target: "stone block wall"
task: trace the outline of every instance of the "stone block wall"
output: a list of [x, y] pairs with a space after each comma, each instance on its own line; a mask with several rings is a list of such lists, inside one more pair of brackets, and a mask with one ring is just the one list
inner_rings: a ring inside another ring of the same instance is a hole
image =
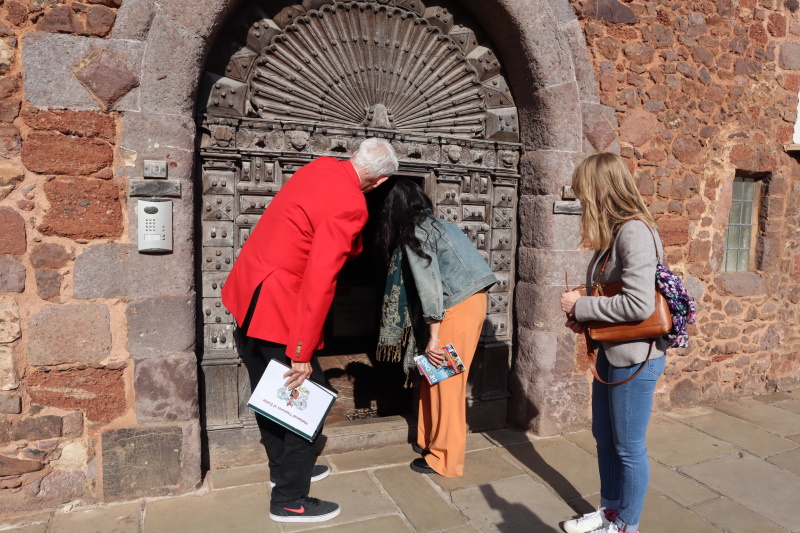
[[[800, 84], [800, 14], [797, 2], [780, 0], [704, 1], [689, 3], [589, 0], [571, 2], [581, 24], [595, 69], [600, 103], [615, 109], [621, 154], [626, 160], [659, 225], [669, 264], [681, 273], [698, 302], [698, 326], [691, 333], [690, 348], [670, 351], [667, 369], [657, 391], [657, 409], [667, 409], [736, 396], [796, 387], [800, 378], [800, 335], [798, 331], [800, 291], [800, 166], [797, 154], [784, 152], [784, 143], [791, 143], [797, 113]], [[725, 240], [733, 178], [738, 174], [761, 179], [761, 205], [757, 217], [758, 232], [754, 272], [722, 273]], [[595, 151], [602, 148], [591, 137], [591, 128], [585, 137]]]
[[0, 512], [57, 506], [74, 500], [88, 503], [181, 492], [196, 487], [200, 478], [200, 443], [196, 361], [194, 350], [194, 299], [190, 239], [192, 228], [190, 214], [192, 183], [185, 184], [176, 205], [176, 246], [184, 252], [180, 257], [138, 255], [135, 243], [135, 203], [126, 196], [129, 178], [141, 178], [143, 158], [170, 160], [170, 182], [191, 179], [192, 157], [182, 156], [175, 143], [190, 151], [194, 140], [191, 119], [162, 116], [141, 105], [139, 87], [143, 80], [144, 46], [134, 35], [121, 40], [110, 35], [119, 15], [127, 19], [126, 31], [152, 21], [151, 9], [133, 5], [121, 8], [122, 0], [56, 1], [8, 0], [0, 3], [0, 305]]

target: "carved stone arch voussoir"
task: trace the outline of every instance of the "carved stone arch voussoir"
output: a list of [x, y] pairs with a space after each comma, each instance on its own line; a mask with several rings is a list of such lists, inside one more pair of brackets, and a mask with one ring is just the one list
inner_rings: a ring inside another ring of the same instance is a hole
[[490, 44], [480, 43], [471, 28], [453, 22], [453, 14], [438, 6], [427, 6], [418, 0], [391, 0], [376, 2], [327, 1], [319, 0], [285, 7], [271, 17], [255, 9], [229, 30], [228, 47], [211, 56], [201, 92], [201, 105], [209, 115], [334, 124], [350, 127], [369, 127], [423, 135], [442, 135], [510, 142], [519, 141], [517, 112], [511, 91], [501, 72], [502, 66]]

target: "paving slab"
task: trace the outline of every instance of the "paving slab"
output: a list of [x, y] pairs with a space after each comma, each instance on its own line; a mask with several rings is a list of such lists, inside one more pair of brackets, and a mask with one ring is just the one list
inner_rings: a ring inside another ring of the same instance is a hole
[[[8, 529], [0, 529], [0, 531], [11, 533], [46, 533], [47, 529], [47, 524], [33, 524], [35, 525], [23, 526], [18, 528]], [[4, 524], [0, 523], [0, 527], [4, 527]]]
[[412, 450], [410, 443], [368, 450], [344, 453], [324, 456], [335, 472], [347, 472], [404, 464], [408, 465], [411, 461], [420, 456]]
[[686, 506], [705, 501], [717, 497], [717, 494], [702, 485], [688, 476], [660, 464], [652, 459], [649, 460], [651, 472], [650, 488], [657, 492], [670, 498], [680, 504]]
[[217, 531], [235, 531], [239, 533], [279, 533], [280, 529], [277, 523], [269, 520], [269, 497], [266, 488], [261, 485], [251, 485], [244, 487], [214, 491], [205, 494], [151, 501], [146, 504], [143, 533], [195, 533]]
[[788, 533], [788, 530], [773, 523], [746, 508], [727, 498], [720, 497], [692, 506], [693, 510], [706, 519], [729, 533], [750, 533], [754, 532], [765, 533]]
[[49, 529], [49, 533], [139, 533], [141, 504], [136, 503], [132, 504], [115, 505], [109, 507], [83, 510], [76, 510], [66, 513], [56, 513], [53, 518]]
[[800, 414], [800, 399], [793, 398], [785, 401], [777, 402], [771, 405], [783, 409], [785, 409], [793, 413]]
[[789, 439], [796, 442], [800, 442], [800, 434], [796, 434], [798, 435], [793, 435], [786, 437]]
[[[798, 511], [797, 496], [800, 492], [800, 478], [776, 466], [748, 454], [743, 456], [724, 457], [682, 467], [681, 471], [709, 487], [713, 490], [731, 499], [781, 526], [794, 531], [800, 529], [800, 515]], [[770, 490], [754, 490], [754, 488], [767, 488]]]
[[536, 437], [518, 429], [498, 429], [496, 430], [490, 430], [482, 433], [485, 437], [497, 446], [505, 446], [525, 442]]
[[464, 525], [466, 521], [460, 513], [448, 504], [434, 488], [426, 477], [413, 471], [406, 465], [399, 467], [377, 470], [374, 475], [417, 532], [427, 532], [436, 530], [447, 529]]
[[800, 448], [791, 451], [773, 456], [767, 459], [771, 463], [800, 477]]
[[[678, 532], [697, 533], [720, 533], [719, 529], [708, 522], [696, 513], [681, 506], [671, 499], [655, 491], [651, 483], [651, 487], [647, 494], [641, 520], [640, 531], [648, 533], [674, 533]], [[568, 518], [573, 518], [586, 513], [591, 512], [599, 507], [600, 501], [599, 493], [570, 502], [571, 507], [578, 513]], [[717, 495], [712, 493], [713, 497]]]
[[269, 468], [267, 464], [213, 470], [208, 473], [212, 489], [216, 490], [226, 488], [261, 483], [265, 483], [269, 481]]
[[445, 533], [478, 533], [478, 530], [471, 526], [467, 525], [465, 526], [454, 529], [450, 530], [449, 530]]
[[721, 533], [720, 529], [694, 512], [679, 505], [670, 499], [649, 489], [645, 502], [640, 523], [639, 531], [649, 533], [674, 533], [678, 532], [697, 533]]
[[341, 505], [341, 514], [332, 520], [321, 523], [288, 523], [283, 525], [283, 532], [292, 532], [365, 520], [371, 518], [390, 515], [398, 513], [398, 509], [368, 472], [364, 471], [340, 474], [334, 474], [312, 485], [310, 495], [325, 500], [333, 501]]
[[402, 519], [400, 516], [394, 515], [356, 522], [341, 524], [337, 526], [327, 527], [328, 522], [317, 524], [313, 526], [320, 528], [325, 527], [324, 532], [329, 533], [408, 533], [412, 531]]
[[580, 431], [580, 432], [565, 434], [563, 437], [586, 451], [592, 455], [597, 456], [597, 451], [596, 442], [590, 430]]
[[594, 511], [598, 509], [600, 505], [600, 495], [598, 491], [597, 493], [581, 498], [573, 500], [569, 502], [570, 507], [575, 510], [575, 514], [566, 518], [569, 519], [575, 518]]
[[776, 393], [756, 395], [751, 397], [751, 399], [762, 403], [769, 404], [773, 404], [777, 402], [794, 398], [789, 392], [786, 391], [776, 392]]
[[[578, 518], [583, 515], [596, 511], [599, 506], [600, 497], [599, 492], [583, 498], [574, 499], [567, 502], [573, 512], [573, 514], [569, 516], [563, 517], [562, 521], [570, 519]], [[594, 504], [590, 503], [594, 499]]]
[[[53, 514], [50, 510], [45, 512], [11, 514], [0, 514], [0, 531], [8, 529], [27, 527], [37, 527], [41, 526], [46, 528]], [[31, 531], [35, 531], [33, 528]]]
[[513, 461], [521, 466], [524, 471], [551, 488], [563, 499], [568, 500], [598, 491], [600, 486], [597, 458], [575, 444], [561, 437], [547, 439], [533, 440], [528, 443], [509, 446], [499, 450], [499, 454], [508, 456]]
[[728, 415], [716, 412], [712, 414], [687, 419], [683, 421], [704, 432], [727, 442], [760, 457], [765, 457], [797, 448], [799, 444], [759, 428]]
[[782, 436], [800, 434], [800, 414], [796, 414], [780, 408], [765, 404], [748, 398], [716, 404], [714, 409]]
[[558, 524], [575, 514], [567, 504], [542, 485], [527, 476], [518, 477], [453, 491], [451, 495], [452, 501], [479, 531], [486, 533], [497, 532], [557, 533], [561, 531]]
[[714, 412], [714, 410], [705, 406], [697, 406], [678, 409], [664, 413], [659, 414], [674, 419], [681, 419], [688, 418], [710, 414]]
[[718, 439], [704, 434], [697, 430], [680, 423], [663, 418], [659, 418], [652, 421], [648, 430], [647, 442], [648, 446], [648, 455], [664, 465], [675, 467], [693, 463], [738, 452], [735, 447]]
[[469, 486], [481, 484], [521, 475], [523, 471], [518, 467], [502, 457], [493, 449], [466, 453], [464, 475], [460, 477], [444, 477], [437, 474], [429, 475], [431, 479], [445, 491], [450, 491]]
[[491, 440], [488, 436], [482, 433], [469, 433], [466, 437], [466, 451], [475, 451], [483, 449], [492, 448], [497, 446], [497, 444]]

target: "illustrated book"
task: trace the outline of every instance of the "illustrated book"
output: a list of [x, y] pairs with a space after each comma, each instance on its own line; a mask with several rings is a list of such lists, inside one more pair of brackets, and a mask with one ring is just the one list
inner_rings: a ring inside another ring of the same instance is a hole
[[465, 368], [456, 350], [452, 344], [448, 344], [443, 347], [445, 354], [445, 360], [441, 365], [437, 366], [433, 365], [425, 355], [416, 356], [415, 361], [421, 375], [425, 377], [431, 385], [453, 376], [464, 372]]
[[248, 402], [248, 407], [259, 415], [264, 416], [310, 441], [314, 440], [320, 429], [337, 396], [335, 391], [306, 379], [301, 386], [291, 389], [285, 386], [286, 378], [283, 377], [290, 367], [275, 360], [271, 360]]

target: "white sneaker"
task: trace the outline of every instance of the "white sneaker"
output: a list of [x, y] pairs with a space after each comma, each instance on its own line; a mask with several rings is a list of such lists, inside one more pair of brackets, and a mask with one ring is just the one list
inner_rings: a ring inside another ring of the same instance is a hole
[[619, 533], [619, 530], [617, 526], [613, 523], [608, 523], [607, 525], [597, 529], [590, 532], [588, 533]]
[[612, 524], [605, 518], [605, 508], [601, 507], [596, 511], [582, 516], [576, 519], [569, 520], [563, 523], [563, 528], [566, 533], [586, 533], [603, 532], [605, 528]]

